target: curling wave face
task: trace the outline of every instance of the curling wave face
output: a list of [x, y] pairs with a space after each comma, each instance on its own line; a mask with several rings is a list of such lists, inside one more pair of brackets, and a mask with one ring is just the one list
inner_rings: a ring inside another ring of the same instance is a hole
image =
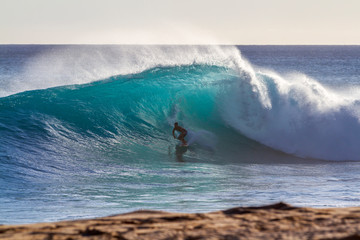
[[[40, 169], [45, 175], [47, 171], [53, 172], [57, 169], [79, 167], [75, 160], [107, 158], [120, 159], [124, 161], [145, 161], [150, 158], [156, 160], [168, 156], [169, 145], [173, 144], [171, 134], [172, 124], [176, 119], [186, 128], [196, 133], [206, 132], [211, 152], [203, 139], [197, 143], [200, 151], [190, 157], [206, 161], [220, 161], [228, 157], [240, 161], [246, 156], [250, 159], [256, 157], [258, 152], [269, 153], [272, 149], [303, 158], [314, 158], [328, 160], [360, 160], [360, 122], [359, 99], [330, 91], [315, 80], [303, 75], [285, 78], [275, 73], [254, 69], [241, 55], [236, 47], [202, 46], [136, 47], [130, 48], [101, 46], [91, 51], [68, 47], [56, 49], [35, 57], [14, 80], [8, 82], [0, 102], [0, 153], [8, 159], [29, 165], [38, 170], [38, 162], [48, 162]], [[72, 159], [64, 163], [64, 159]]]

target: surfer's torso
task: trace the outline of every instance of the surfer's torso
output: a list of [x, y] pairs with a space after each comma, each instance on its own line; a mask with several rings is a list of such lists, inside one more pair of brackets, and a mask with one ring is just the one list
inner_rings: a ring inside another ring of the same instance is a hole
[[186, 135], [187, 132], [188, 131], [183, 128], [179, 126], [177, 126], [173, 128], [175, 129], [175, 130], [181, 133], [185, 133]]

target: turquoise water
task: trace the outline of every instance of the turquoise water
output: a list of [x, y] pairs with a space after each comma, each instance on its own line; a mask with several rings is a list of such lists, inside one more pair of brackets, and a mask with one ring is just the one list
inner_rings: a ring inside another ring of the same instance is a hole
[[[360, 47], [248, 46], [0, 46], [0, 84], [0, 223], [26, 223], [102, 216], [140, 209], [155, 209], [180, 212], [206, 212], [237, 206], [259, 205], [282, 201], [301, 206], [323, 207], [356, 206], [359, 200], [359, 146], [360, 125], [358, 83]], [[176, 121], [188, 130], [189, 148], [180, 147], [179, 142], [172, 137], [172, 125]]]

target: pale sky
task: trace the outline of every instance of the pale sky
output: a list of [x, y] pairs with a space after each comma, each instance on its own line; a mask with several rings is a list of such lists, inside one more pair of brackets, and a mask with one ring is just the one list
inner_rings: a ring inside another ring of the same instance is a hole
[[16, 44], [20, 43], [29, 44], [124, 44], [274, 44], [360, 44], [360, 0], [7, 0], [0, 0], [0, 44]]

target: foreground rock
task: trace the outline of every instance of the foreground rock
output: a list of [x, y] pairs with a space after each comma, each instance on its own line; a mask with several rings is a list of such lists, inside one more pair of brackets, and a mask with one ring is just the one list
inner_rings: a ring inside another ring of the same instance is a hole
[[45, 223], [25, 225], [16, 225], [0, 226], [0, 239], [75, 239], [149, 239], [153, 240], [162, 239], [280, 239], [360, 239], [360, 207], [354, 208], [319, 209], [307, 208], [296, 208], [283, 203], [261, 207], [235, 208], [223, 211], [201, 214], [168, 213], [159, 211], [139, 211], [126, 214], [88, 220], [66, 221], [54, 223]]

